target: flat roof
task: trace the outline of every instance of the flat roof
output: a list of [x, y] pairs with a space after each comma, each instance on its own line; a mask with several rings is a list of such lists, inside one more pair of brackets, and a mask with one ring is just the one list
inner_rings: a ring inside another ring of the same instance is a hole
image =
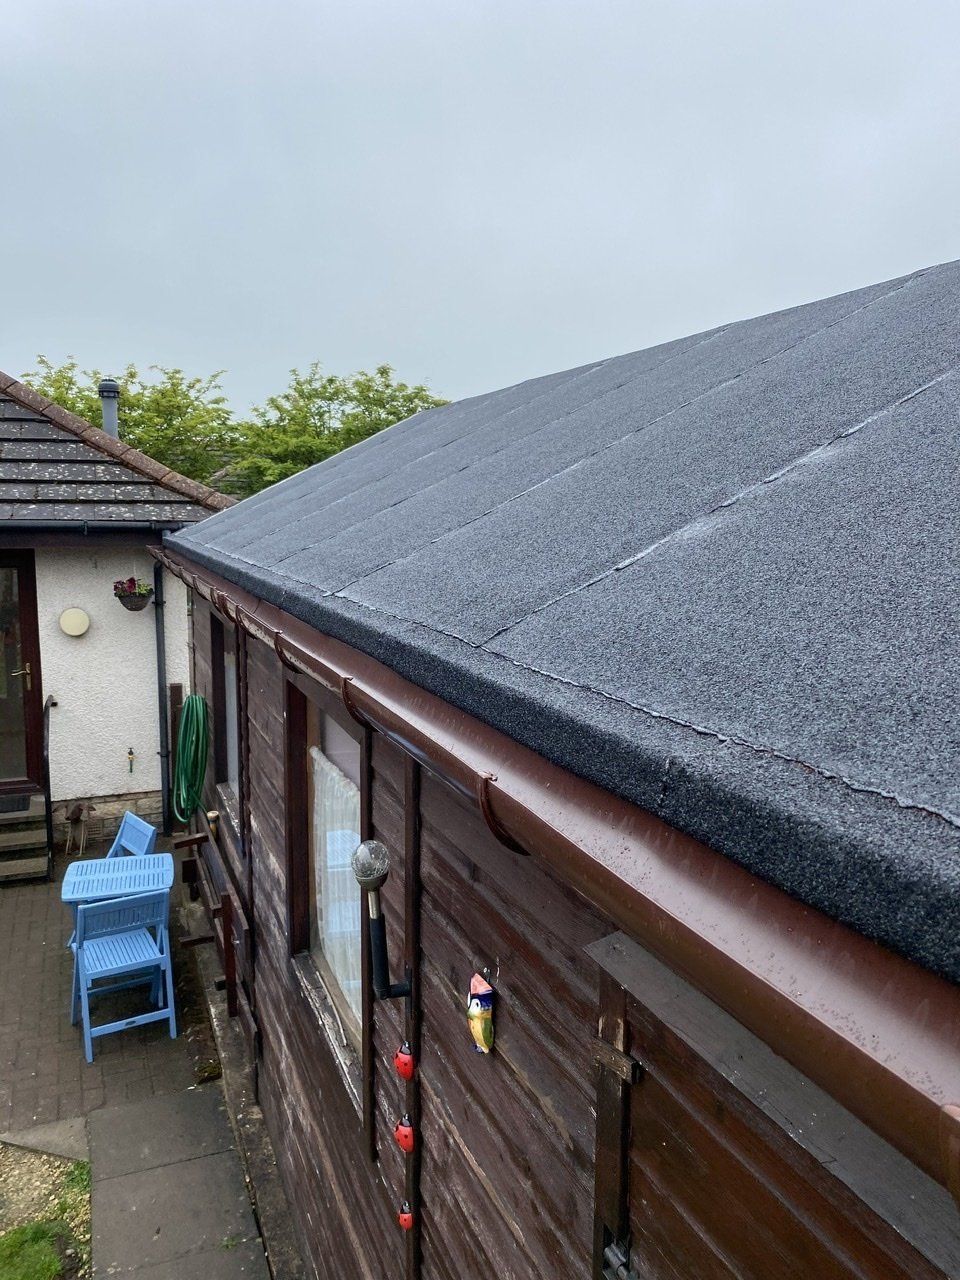
[[345, 641], [553, 761], [665, 819], [795, 896], [944, 975], [960, 981], [960, 678], [957, 605], [960, 582], [960, 264], [953, 264], [426, 411], [171, 538], [170, 546], [323, 632]]

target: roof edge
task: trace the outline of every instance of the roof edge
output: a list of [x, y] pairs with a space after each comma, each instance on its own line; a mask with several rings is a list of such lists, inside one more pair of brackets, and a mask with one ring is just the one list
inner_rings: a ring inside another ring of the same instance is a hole
[[32, 410], [106, 455], [116, 459], [160, 486], [185, 496], [212, 511], [224, 510], [235, 505], [237, 500], [172, 470], [131, 446], [124, 443], [41, 395], [28, 385], [0, 371], [0, 393], [7, 396], [23, 407]]
[[402, 746], [475, 803], [498, 840], [536, 855], [613, 922], [703, 992], [924, 1170], [957, 1194], [940, 1132], [960, 1127], [951, 1112], [960, 1096], [960, 988], [805, 905], [655, 815], [575, 775], [403, 677], [378, 660], [327, 635], [197, 563], [187, 549], [164, 547], [150, 552], [231, 621], [273, 648], [285, 667], [308, 674], [340, 694], [348, 711]]

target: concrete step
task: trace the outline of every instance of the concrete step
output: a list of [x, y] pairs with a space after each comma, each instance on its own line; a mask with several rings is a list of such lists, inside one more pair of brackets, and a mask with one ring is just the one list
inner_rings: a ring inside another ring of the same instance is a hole
[[2, 838], [7, 837], [14, 838], [20, 833], [32, 831], [45, 826], [45, 818], [42, 814], [29, 817], [25, 816], [16, 821], [0, 824], [0, 847], [2, 847]]
[[0, 830], [11, 827], [15, 829], [22, 823], [31, 823], [37, 819], [43, 819], [45, 811], [43, 795], [32, 793], [21, 797], [5, 795], [0, 795]]
[[21, 829], [0, 829], [0, 857], [9, 852], [13, 852], [24, 849], [32, 849], [38, 846], [46, 848], [47, 841], [45, 823], [41, 820]]
[[31, 852], [23, 856], [0, 856], [0, 883], [17, 880], [38, 878], [46, 876], [48, 867], [46, 848], [41, 854]]

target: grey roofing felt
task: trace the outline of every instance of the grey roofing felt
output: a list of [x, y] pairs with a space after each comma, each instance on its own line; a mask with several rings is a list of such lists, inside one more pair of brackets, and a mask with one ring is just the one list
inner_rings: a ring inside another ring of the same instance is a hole
[[955, 264], [428, 411], [172, 538], [172, 545], [232, 581], [365, 652], [567, 768], [655, 812], [798, 897], [955, 980], [960, 979], [960, 554], [960, 264]]
[[0, 533], [8, 520], [50, 527], [64, 522], [105, 524], [146, 523], [168, 526], [197, 521], [209, 515], [209, 508], [191, 500], [183, 493], [156, 481], [50, 420], [42, 413], [0, 394]]

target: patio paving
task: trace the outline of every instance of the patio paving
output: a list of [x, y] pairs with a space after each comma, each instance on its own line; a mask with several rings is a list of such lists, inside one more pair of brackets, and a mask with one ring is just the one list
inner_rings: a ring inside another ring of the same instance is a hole
[[[76, 1157], [89, 1151], [93, 1173], [93, 1275], [137, 1276], [147, 1280], [236, 1277], [265, 1280], [269, 1274], [219, 1081], [197, 1086], [216, 1050], [191, 958], [174, 942], [179, 1035], [171, 1041], [165, 1022], [136, 1028], [96, 1040], [94, 1063], [85, 1062], [80, 1031], [68, 1019], [73, 958], [65, 943], [72, 926], [71, 913], [60, 903], [60, 884], [67, 860], [59, 858], [53, 882], [0, 886], [0, 1141]], [[100, 1004], [114, 1016], [143, 993], [134, 991], [105, 997]], [[178, 883], [171, 898], [171, 933], [177, 933]]]
[[[73, 958], [65, 943], [72, 927], [71, 913], [60, 901], [60, 884], [67, 859], [58, 858], [53, 882], [0, 886], [0, 1134], [89, 1114], [99, 1108], [182, 1091], [195, 1083], [194, 1065], [185, 1039], [170, 1040], [165, 1024], [156, 1024], [105, 1037], [96, 1043], [95, 1062], [86, 1064], [79, 1029], [70, 1024], [69, 1009]], [[182, 955], [175, 957], [178, 986], [182, 987], [186, 970]], [[132, 996], [113, 996], [104, 999], [116, 1002]]]
[[88, 1120], [93, 1181], [92, 1196], [93, 1252], [96, 1274], [137, 1277], [141, 1280], [180, 1280], [189, 1274], [207, 1278], [238, 1277], [265, 1280], [269, 1274], [236, 1149], [220, 1085], [216, 1082], [188, 1093], [156, 1097], [144, 1103], [131, 1103], [95, 1111]]

